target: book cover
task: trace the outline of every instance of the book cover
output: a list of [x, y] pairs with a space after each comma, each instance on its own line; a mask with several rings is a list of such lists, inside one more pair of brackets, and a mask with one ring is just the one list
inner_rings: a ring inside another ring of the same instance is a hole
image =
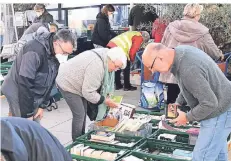
[[97, 140], [109, 142], [115, 139], [115, 134], [110, 132], [98, 132], [94, 134], [91, 134], [91, 139], [93, 140]]
[[118, 104], [121, 104], [123, 99], [123, 96], [111, 96], [111, 99]]
[[121, 103], [118, 108], [110, 108], [110, 109], [108, 113], [108, 117], [115, 118], [120, 122], [121, 121], [124, 119], [128, 119], [131, 118], [131, 117], [135, 110], [136, 106], [128, 104], [122, 103]]

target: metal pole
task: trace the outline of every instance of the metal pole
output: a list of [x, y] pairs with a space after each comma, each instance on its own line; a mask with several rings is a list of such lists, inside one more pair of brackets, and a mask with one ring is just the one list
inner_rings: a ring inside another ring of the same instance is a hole
[[64, 10], [64, 14], [65, 26], [69, 27], [68, 26], [68, 9], [66, 9]]
[[17, 29], [15, 21], [16, 21], [15, 16], [14, 7], [13, 6], [13, 2], [11, 5], [12, 8], [13, 20], [14, 27], [16, 36], [16, 41], [18, 41], [18, 36]]
[[59, 2], [58, 7], [58, 21], [62, 21], [62, 9], [61, 11], [62, 6]]
[[[131, 10], [134, 6], [134, 3], [130, 3], [130, 7], [129, 14], [130, 15]], [[134, 31], [135, 30], [134, 26], [129, 26], [130, 30], [130, 31]]]

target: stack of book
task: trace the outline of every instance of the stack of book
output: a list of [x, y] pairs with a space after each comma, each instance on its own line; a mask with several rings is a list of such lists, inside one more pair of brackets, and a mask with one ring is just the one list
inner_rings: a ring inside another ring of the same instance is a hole
[[91, 141], [102, 142], [110, 142], [114, 141], [115, 137], [115, 134], [110, 132], [107, 132], [99, 131], [94, 134], [91, 134]]
[[134, 146], [136, 144], [133, 142], [127, 143], [123, 143], [118, 140], [116, 140], [115, 135], [115, 134], [111, 132], [107, 132], [99, 131], [93, 134], [91, 134], [91, 138], [90, 141], [95, 142], [110, 144], [115, 145], [130, 147]]
[[70, 153], [74, 155], [77, 155], [87, 157], [98, 159], [108, 160], [109, 161], [113, 161], [117, 158], [118, 154], [116, 153], [106, 152], [102, 150], [98, 150], [90, 148], [89, 146], [84, 146], [83, 144], [79, 144], [75, 146], [71, 148], [71, 149]]

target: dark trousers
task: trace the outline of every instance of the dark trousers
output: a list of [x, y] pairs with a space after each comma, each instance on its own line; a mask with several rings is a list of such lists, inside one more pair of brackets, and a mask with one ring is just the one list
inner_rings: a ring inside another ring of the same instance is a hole
[[72, 123], [72, 139], [74, 142], [76, 138], [84, 134], [85, 134], [86, 117], [87, 111], [87, 101], [82, 97], [76, 94], [71, 93], [63, 90], [59, 87], [59, 89], [63, 97], [67, 103], [70, 108], [71, 111], [73, 116]]
[[180, 92], [180, 88], [179, 88], [178, 84], [167, 84], [169, 83], [165, 84], [168, 86], [167, 97], [167, 104], [171, 103], [175, 103], [176, 100]]
[[[124, 80], [124, 87], [127, 88], [131, 85], [130, 82], [130, 61], [127, 61], [127, 65], [125, 69], [123, 70]], [[121, 84], [121, 70], [119, 70], [115, 72], [115, 82], [116, 86], [120, 86]]]
[[[5, 96], [9, 105], [9, 114], [10, 114], [15, 117], [21, 117], [21, 113], [20, 108], [18, 97], [10, 96], [9, 96], [5, 94]], [[33, 122], [34, 121], [37, 121], [35, 122], [40, 123], [40, 119], [38, 118], [34, 118]], [[38, 108], [35, 108], [34, 111], [34, 116], [37, 114]]]

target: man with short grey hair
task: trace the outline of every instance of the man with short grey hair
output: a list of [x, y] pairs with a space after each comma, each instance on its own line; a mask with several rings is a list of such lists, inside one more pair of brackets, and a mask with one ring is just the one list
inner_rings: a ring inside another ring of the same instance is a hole
[[43, 115], [43, 110], [47, 101], [48, 101], [51, 90], [54, 85], [60, 63], [62, 63], [67, 60], [68, 55], [71, 54], [76, 47], [77, 46], [76, 37], [71, 31], [66, 29], [62, 29], [56, 33], [45, 33], [41, 35], [38, 35], [35, 39], [28, 42], [23, 46], [16, 58], [7, 76], [6, 76], [2, 86], [2, 92], [6, 97], [9, 104], [12, 115], [25, 118], [34, 119], [41, 119]]
[[208, 55], [198, 48], [186, 45], [180, 45], [173, 49], [157, 43], [151, 43], [146, 48], [142, 57], [144, 65], [148, 67], [153, 72], [157, 71], [162, 73], [170, 71], [176, 78], [178, 82], [181, 91], [177, 99], [175, 104], [170, 104], [170, 106], [189, 105], [191, 109], [187, 114], [181, 111], [178, 111], [178, 117], [170, 122], [178, 126], [185, 125], [190, 121], [200, 121], [200, 132], [193, 154], [193, 161], [213, 161], [217, 160], [228, 161], [227, 140], [228, 136], [231, 132], [231, 82], [227, 79], [218, 66]]

